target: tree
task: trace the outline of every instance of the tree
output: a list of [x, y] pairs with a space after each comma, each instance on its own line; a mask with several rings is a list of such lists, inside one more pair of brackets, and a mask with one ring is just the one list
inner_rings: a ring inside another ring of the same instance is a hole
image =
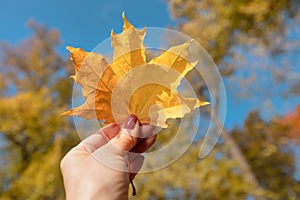
[[293, 112], [289, 113], [288, 113], [283, 117], [278, 120], [279, 122], [280, 123], [287, 126], [289, 128], [288, 131], [288, 136], [293, 139], [294, 139], [296, 144], [300, 145], [299, 134], [300, 136], [300, 122], [299, 124], [300, 118], [300, 106], [298, 106]]
[[183, 0], [168, 0], [172, 14], [176, 17], [183, 20], [179, 25], [179, 29], [193, 38], [198, 40], [203, 47], [209, 52], [213, 59], [218, 64], [224, 62], [226, 57], [231, 56], [232, 48], [237, 45], [264, 45], [274, 54], [282, 52], [285, 45], [281, 45], [285, 42], [283, 39], [286, 35], [287, 21], [296, 17], [298, 13], [297, 7], [300, 5], [299, 1], [289, 0], [273, 0], [269, 1], [257, 0], [236, 1], [222, 0], [217, 1]]
[[[70, 89], [72, 81], [65, 79], [69, 74], [69, 65], [57, 53], [55, 49], [59, 43], [58, 32], [30, 23], [34, 33], [32, 37], [16, 47], [2, 43], [2, 52], [0, 72], [0, 91], [1, 95], [0, 104], [1, 163], [0, 174], [1, 179], [0, 199], [62, 199], [64, 195], [58, 164], [63, 154], [73, 146], [78, 139], [74, 134], [69, 121], [56, 118], [60, 113], [66, 110], [67, 104], [71, 97]], [[223, 137], [208, 157], [202, 160], [197, 160], [198, 149], [196, 141], [185, 155], [174, 164], [162, 170], [137, 176], [138, 198], [145, 199], [239, 199], [250, 197], [261, 197], [271, 199], [299, 199], [299, 181], [294, 178], [295, 166], [295, 158], [288, 139], [285, 136], [289, 130], [275, 121], [264, 122], [257, 114], [251, 114], [246, 121], [244, 128], [224, 132]], [[170, 7], [173, 11], [174, 16], [184, 20], [178, 27], [183, 31], [200, 42], [208, 51], [219, 66], [222, 74], [231, 77], [236, 68], [231, 61], [238, 57], [235, 48], [245, 48], [262, 47], [272, 55], [279, 55], [287, 48], [284, 44], [284, 38], [287, 32], [286, 22], [294, 19], [298, 13], [299, 2], [290, 0], [270, 1], [227, 1], [169, 0]], [[174, 121], [170, 128], [160, 133], [154, 149], [166, 144], [176, 129], [178, 121]], [[206, 94], [204, 84], [198, 80], [193, 82], [200, 96]], [[245, 176], [255, 178], [254, 182], [249, 182]], [[154, 159], [154, 163], [166, 159], [163, 154], [159, 161]], [[188, 128], [193, 128], [191, 123]], [[178, 147], [182, 144], [179, 140]], [[178, 151], [175, 147], [172, 151]]]
[[[240, 81], [235, 84], [241, 87], [232, 88], [237, 95], [242, 90], [247, 96], [247, 100], [256, 97], [250, 95], [254, 90], [247, 90], [247, 85], [255, 85], [261, 88], [261, 82], [255, 78], [260, 76], [261, 71], [264, 66], [260, 63], [257, 69], [253, 69], [253, 63], [245, 57], [253, 57], [259, 61], [258, 53], [270, 59], [279, 59], [275, 56], [281, 55], [285, 52], [290, 50], [290, 46], [288, 42], [290, 36], [288, 34], [290, 27], [291, 21], [297, 22], [299, 17], [299, 13], [296, 8], [299, 4], [299, 1], [288, 0], [276, 1], [262, 1], [258, 0], [240, 1], [229, 1], [225, 0], [217, 1], [179, 0], [169, 0], [168, 2], [171, 10], [174, 17], [180, 20], [178, 28], [185, 33], [198, 40], [209, 53], [218, 66], [222, 74], [233, 79], [236, 78]], [[234, 141], [228, 131], [224, 130], [222, 136], [233, 158], [239, 163], [239, 167], [251, 183], [263, 189], [259, 181], [242, 151]], [[275, 82], [287, 83], [288, 78], [286, 69], [290, 66], [278, 66], [278, 69], [271, 65], [269, 70], [272, 74]], [[232, 73], [239, 70], [240, 65], [244, 65], [248, 69], [247, 74], [252, 69], [251, 74], [257, 73], [254, 77], [247, 75], [239, 75]], [[199, 88], [203, 88], [203, 82], [192, 82]], [[295, 88], [295, 84], [288, 84], [292, 86]], [[299, 49], [299, 45], [294, 49]], [[202, 94], [203, 90], [198, 90]], [[280, 79], [277, 75], [280, 74]], [[269, 93], [269, 88], [266, 89]]]
[[44, 26], [38, 25], [31, 21], [29, 25], [33, 32], [32, 36], [18, 45], [14, 46], [6, 44], [1, 44], [1, 81], [0, 92], [2, 96], [0, 100], [0, 114], [1, 153], [1, 165], [0, 172], [2, 181], [0, 199], [62, 199], [64, 195], [61, 175], [59, 169], [59, 162], [65, 152], [79, 140], [74, 133], [73, 135], [72, 125], [69, 121], [57, 118], [60, 113], [66, 110], [71, 96], [71, 81], [65, 78], [70, 68], [68, 63], [55, 51], [59, 43], [59, 34], [57, 30], [48, 30]]
[[[139, 174], [136, 181], [137, 190], [138, 194], [141, 199], [246, 199], [252, 196], [262, 196], [268, 199], [296, 199], [300, 197], [300, 181], [295, 178], [296, 167], [295, 162], [295, 153], [286, 135], [288, 130], [285, 126], [277, 122], [277, 118], [267, 122], [263, 121], [257, 112], [249, 113], [242, 129], [236, 128], [229, 133], [238, 145], [258, 180], [263, 189], [260, 189], [251, 184], [245, 179], [244, 174], [239, 168], [239, 163], [230, 155], [229, 147], [219, 143], [213, 150], [209, 156], [204, 159], [197, 159], [198, 155], [198, 148], [196, 143], [175, 163], [166, 168], [157, 171], [144, 174]], [[158, 136], [158, 146], [164, 135], [170, 136], [169, 133], [160, 133]], [[170, 151], [178, 151], [178, 149], [170, 149]], [[176, 130], [168, 130], [167, 132], [173, 132]], [[162, 157], [160, 162], [167, 158]], [[179, 141], [178, 146], [181, 146]]]
[[292, 140], [287, 139], [291, 128], [278, 122], [276, 118], [275, 118], [269, 122], [264, 122], [257, 112], [251, 112], [245, 122], [243, 131], [236, 129], [231, 132], [238, 143], [243, 153], [246, 157], [251, 166], [251, 167], [263, 188], [272, 193], [272, 199], [283, 199], [287, 197], [296, 199], [300, 197], [300, 180], [295, 178], [296, 168], [296, 159], [295, 155], [296, 153], [292, 145]]

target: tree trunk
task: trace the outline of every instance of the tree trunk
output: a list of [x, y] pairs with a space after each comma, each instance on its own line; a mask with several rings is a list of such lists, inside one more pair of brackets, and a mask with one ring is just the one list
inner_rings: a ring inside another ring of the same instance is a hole
[[[260, 186], [259, 182], [256, 177], [243, 153], [241, 152], [240, 148], [229, 133], [223, 128], [221, 136], [222, 136], [225, 142], [225, 146], [226, 145], [229, 147], [231, 156], [237, 161], [242, 172], [245, 176], [245, 180], [256, 187], [257, 188], [262, 190], [264, 189]], [[222, 126], [218, 117], [214, 117], [214, 122], [219, 129]], [[256, 200], [263, 200], [267, 199], [260, 194], [253, 194]], [[210, 110], [209, 113], [211, 113]]]

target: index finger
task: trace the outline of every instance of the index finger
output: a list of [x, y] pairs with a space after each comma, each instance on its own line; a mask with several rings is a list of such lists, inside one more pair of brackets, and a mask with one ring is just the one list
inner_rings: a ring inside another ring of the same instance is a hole
[[95, 133], [92, 134], [83, 140], [79, 145], [82, 145], [91, 153], [105, 144], [118, 134], [120, 130], [120, 128], [118, 124], [110, 124], [102, 128]]

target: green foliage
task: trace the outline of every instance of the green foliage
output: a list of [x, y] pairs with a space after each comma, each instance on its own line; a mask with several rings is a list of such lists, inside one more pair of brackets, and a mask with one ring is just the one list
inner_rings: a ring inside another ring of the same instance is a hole
[[61, 176], [59, 169], [59, 162], [66, 151], [78, 141], [75, 134], [72, 134], [73, 130], [72, 124], [67, 120], [58, 118], [59, 114], [67, 108], [67, 104], [71, 96], [71, 81], [65, 79], [69, 64], [62, 59], [54, 50], [59, 43], [59, 36], [57, 30], [49, 30], [30, 21], [30, 25], [34, 33], [32, 37], [22, 42], [21, 44], [14, 47], [6, 44], [1, 44], [2, 56], [0, 93], [4, 95], [0, 98], [0, 112], [1, 156], [1, 164], [0, 173], [2, 181], [0, 199], [61, 199], [64, 195]]
[[[138, 175], [136, 179], [136, 184], [139, 198], [144, 199], [245, 199], [253, 194], [266, 197], [268, 199], [295, 199], [300, 198], [300, 181], [294, 178], [295, 172], [295, 156], [290, 142], [286, 136], [286, 126], [280, 125], [274, 121], [264, 122], [257, 113], [251, 113], [246, 120], [245, 125], [243, 129], [236, 129], [230, 132], [240, 147], [263, 189], [258, 188], [247, 181], [241, 170], [238, 162], [231, 156], [229, 148], [223, 143], [219, 143], [213, 150], [209, 156], [203, 159], [198, 159], [199, 146], [195, 144], [178, 160], [174, 163], [166, 168], [153, 172]], [[158, 144], [165, 142], [169, 139], [164, 137], [164, 132], [158, 135]], [[178, 151], [178, 149], [170, 149], [170, 151]], [[179, 142], [178, 147], [181, 147]], [[168, 159], [166, 157], [161, 159]]]
[[[286, 62], [280, 63], [278, 68], [271, 65], [267, 67], [260, 63], [258, 53], [270, 59], [274, 56], [281, 55], [289, 50], [289, 45], [290, 24], [297, 24], [300, 15], [298, 9], [300, 2], [291, 0], [269, 1], [258, 0], [234, 1], [222, 0], [218, 1], [182, 0], [169, 0], [168, 2], [174, 17], [179, 20], [178, 29], [195, 39], [208, 51], [224, 76], [230, 76], [229, 80], [237, 80], [235, 84], [241, 86], [231, 88], [231, 93], [238, 94], [243, 90], [250, 97], [244, 100], [248, 102], [255, 98], [254, 91], [247, 88], [247, 84], [260, 89], [261, 83], [258, 77], [269, 76], [260, 72], [267, 68], [272, 72], [272, 84], [279, 83], [276, 74], [280, 74], [282, 86], [287, 84], [292, 93], [297, 94], [298, 79], [293, 83], [288, 75], [293, 73]], [[240, 186], [247, 184], [254, 188], [246, 192], [243, 198], [251, 196], [257, 199], [299, 199], [299, 181], [294, 180], [295, 166], [295, 160], [289, 139], [283, 140], [288, 132], [285, 128], [273, 121], [266, 123], [257, 116], [250, 115], [244, 130], [236, 130], [232, 133], [223, 130], [223, 144], [230, 156], [236, 163], [235, 167], [243, 174], [244, 182], [239, 182]], [[196, 74], [190, 74], [188, 78], [200, 94], [205, 94], [206, 90], [203, 81], [193, 81]], [[264, 131], [272, 132], [273, 135], [281, 135], [280, 141], [285, 141], [286, 145], [275, 140], [275, 136], [272, 140], [266, 138]], [[249, 127], [263, 139], [252, 138], [252, 132], [248, 131]], [[245, 74], [239, 74], [240, 65], [245, 66], [247, 70]], [[201, 198], [214, 199], [219, 198], [223, 199], [228, 197], [225, 195], [221, 197], [210, 196]], [[257, 73], [253, 79], [246, 79], [250, 76], [246, 73]], [[282, 182], [278, 175], [284, 173]], [[262, 153], [268, 158], [267, 154], [271, 154], [270, 159], [266, 159]], [[276, 90], [276, 98], [281, 95]], [[295, 46], [299, 49], [296, 42], [292, 42]], [[257, 62], [257, 69], [252, 65]], [[240, 199], [240, 196], [234, 196], [235, 199]], [[256, 130], [257, 125], [262, 127]], [[244, 134], [248, 135], [245, 140]], [[220, 187], [218, 184], [213, 187]], [[234, 101], [242, 100], [238, 98]], [[224, 149], [220, 151], [224, 154]], [[229, 192], [234, 195], [234, 191]], [[234, 135], [235, 140], [231, 139]], [[249, 60], [253, 58], [258, 60]], [[278, 168], [273, 166], [277, 164]]]
[[20, 177], [12, 183], [10, 188], [4, 193], [2, 198], [7, 199], [38, 199], [63, 199], [63, 187], [61, 179], [59, 167], [58, 163], [60, 162], [62, 153], [61, 150], [62, 146], [61, 139], [57, 138], [49, 148], [47, 152], [32, 155], [32, 160], [28, 166], [23, 171]]
[[221, 158], [216, 159], [217, 155], [222, 148], [222, 147], [215, 148], [208, 158], [201, 160], [197, 159], [198, 153], [198, 149], [197, 145], [193, 145], [186, 154], [173, 164], [170, 166], [161, 170], [145, 174], [140, 174], [137, 178], [136, 182], [138, 194], [143, 199], [240, 199], [244, 198], [249, 191], [254, 189], [247, 185], [240, 174], [233, 169], [237, 164], [235, 161], [231, 160], [228, 154], [223, 154]]
[[243, 153], [247, 158], [252, 169], [262, 186], [272, 194], [272, 199], [282, 199], [289, 197], [292, 199], [296, 199], [300, 197], [300, 181], [295, 179], [296, 166], [295, 165], [295, 150], [292, 149], [291, 142], [288, 137], [288, 127], [280, 124], [274, 120], [267, 123], [262, 120], [256, 112], [254, 112], [249, 114], [248, 118], [245, 122], [243, 130], [233, 130], [232, 135], [233, 133], [235, 139], [238, 143]]
[[[293, 0], [236, 0], [238, 1], [222, 0], [213, 1], [207, 0], [168, 0], [173, 16], [182, 20], [184, 22], [179, 25], [179, 29], [193, 38], [199, 41], [202, 46], [207, 50], [217, 64], [225, 61], [224, 58], [233, 56], [232, 49], [234, 46], [245, 45], [254, 46], [258, 45], [263, 47], [273, 54], [281, 53], [284, 49], [284, 37], [287, 33], [286, 29], [286, 25], [288, 21], [296, 16], [300, 2]], [[227, 68], [222, 68], [224, 74], [231, 74], [232, 70], [230, 63], [226, 63]]]

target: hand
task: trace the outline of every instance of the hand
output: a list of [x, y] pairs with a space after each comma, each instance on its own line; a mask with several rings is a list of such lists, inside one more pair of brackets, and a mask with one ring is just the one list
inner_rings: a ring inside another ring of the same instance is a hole
[[[153, 133], [154, 129], [153, 126], [146, 125], [139, 127], [136, 116], [130, 115], [126, 122], [121, 127], [117, 124], [111, 124], [101, 129], [96, 133], [88, 137], [79, 144], [69, 151], [61, 161], [61, 169], [63, 177], [66, 194], [66, 199], [70, 200], [95, 199], [128, 199], [128, 189], [130, 182], [135, 176], [142, 166], [144, 158], [139, 154], [144, 152], [152, 146], [157, 136]], [[142, 133], [144, 138], [138, 141], [138, 136]]]

